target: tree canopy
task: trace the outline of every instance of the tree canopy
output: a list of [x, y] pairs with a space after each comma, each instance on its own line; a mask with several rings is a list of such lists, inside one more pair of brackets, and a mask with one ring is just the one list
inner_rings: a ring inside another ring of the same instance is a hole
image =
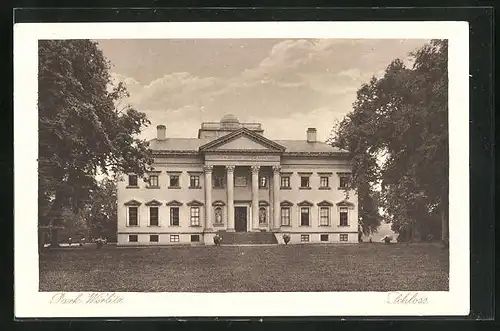
[[379, 78], [374, 77], [359, 89], [351, 112], [339, 123], [334, 127], [331, 143], [352, 153], [353, 173], [353, 187], [358, 191], [359, 201], [360, 224], [363, 232], [367, 234], [376, 230], [381, 220], [380, 210], [384, 211], [384, 219], [392, 224], [392, 229], [398, 233], [439, 234], [439, 219], [443, 222], [442, 237], [446, 237], [448, 198], [448, 78], [447, 68], [448, 48], [446, 40], [433, 40], [420, 49], [410, 54], [413, 59], [413, 65], [410, 69], [401, 60], [396, 59], [388, 65], [383, 76]]
[[38, 101], [39, 121], [39, 222], [43, 225], [61, 223], [61, 212], [67, 207], [76, 214], [87, 203], [92, 190], [96, 189], [96, 175], [100, 174], [113, 176], [122, 172], [130, 171], [142, 175], [152, 162], [147, 142], [137, 138], [142, 129], [150, 124], [145, 114], [127, 106], [119, 108], [116, 104], [129, 94], [123, 84], [113, 85], [110, 76], [110, 66], [96, 42], [88, 40], [40, 40], [39, 45], [39, 71], [38, 75], [39, 97]]

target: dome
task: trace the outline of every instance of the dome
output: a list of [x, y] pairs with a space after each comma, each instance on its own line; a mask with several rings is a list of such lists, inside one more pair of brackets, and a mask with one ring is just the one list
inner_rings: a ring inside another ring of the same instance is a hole
[[222, 118], [220, 122], [222, 123], [235, 124], [239, 123], [239, 120], [234, 116], [236, 115], [231, 114], [227, 114]]

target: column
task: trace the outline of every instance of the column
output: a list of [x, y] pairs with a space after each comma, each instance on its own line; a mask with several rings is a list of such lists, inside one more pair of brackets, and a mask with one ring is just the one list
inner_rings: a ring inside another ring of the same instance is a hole
[[204, 186], [205, 184], [205, 230], [211, 230], [212, 228], [212, 174], [213, 166], [211, 165], [207, 165], [203, 168], [205, 176], [205, 181]]
[[277, 231], [278, 229], [279, 231], [281, 223], [280, 216], [280, 201], [279, 197], [280, 187], [280, 173], [281, 167], [279, 166], [273, 166], [273, 230]]
[[231, 231], [235, 231], [234, 208], [234, 175], [235, 165], [226, 166], [227, 178], [227, 230], [233, 232]]
[[252, 175], [252, 228], [256, 228], [258, 227], [259, 217], [258, 213], [259, 205], [259, 172], [260, 166], [256, 165], [255, 165], [251, 167]]

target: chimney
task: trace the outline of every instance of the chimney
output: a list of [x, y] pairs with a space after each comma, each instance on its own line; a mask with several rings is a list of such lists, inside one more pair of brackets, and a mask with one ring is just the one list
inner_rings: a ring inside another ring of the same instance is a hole
[[166, 139], [166, 126], [164, 125], [158, 125], [157, 128], [157, 138], [158, 140], [162, 140]]
[[317, 138], [317, 132], [316, 128], [308, 128], [307, 131], [307, 142], [316, 142]]

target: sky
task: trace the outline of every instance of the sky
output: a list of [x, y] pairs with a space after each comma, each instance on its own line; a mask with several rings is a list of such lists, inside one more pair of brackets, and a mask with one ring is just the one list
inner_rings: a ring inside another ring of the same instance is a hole
[[123, 81], [127, 87], [131, 97], [122, 101], [147, 114], [151, 124], [142, 134], [143, 139], [155, 138], [157, 125], [164, 124], [167, 128], [167, 137], [196, 137], [201, 122], [218, 122], [225, 114], [232, 113], [242, 122], [257, 122], [262, 124], [265, 136], [271, 139], [305, 139], [308, 126], [317, 128], [318, 139], [323, 141], [327, 139], [336, 120], [340, 120], [352, 110], [352, 104], [356, 98], [356, 91], [373, 76], [380, 76], [393, 59], [399, 58], [411, 66], [411, 59], [408, 54], [424, 45], [429, 40], [362, 39], [201, 39], [125, 40], [97, 40], [105, 56], [111, 63], [111, 75], [114, 82]]

